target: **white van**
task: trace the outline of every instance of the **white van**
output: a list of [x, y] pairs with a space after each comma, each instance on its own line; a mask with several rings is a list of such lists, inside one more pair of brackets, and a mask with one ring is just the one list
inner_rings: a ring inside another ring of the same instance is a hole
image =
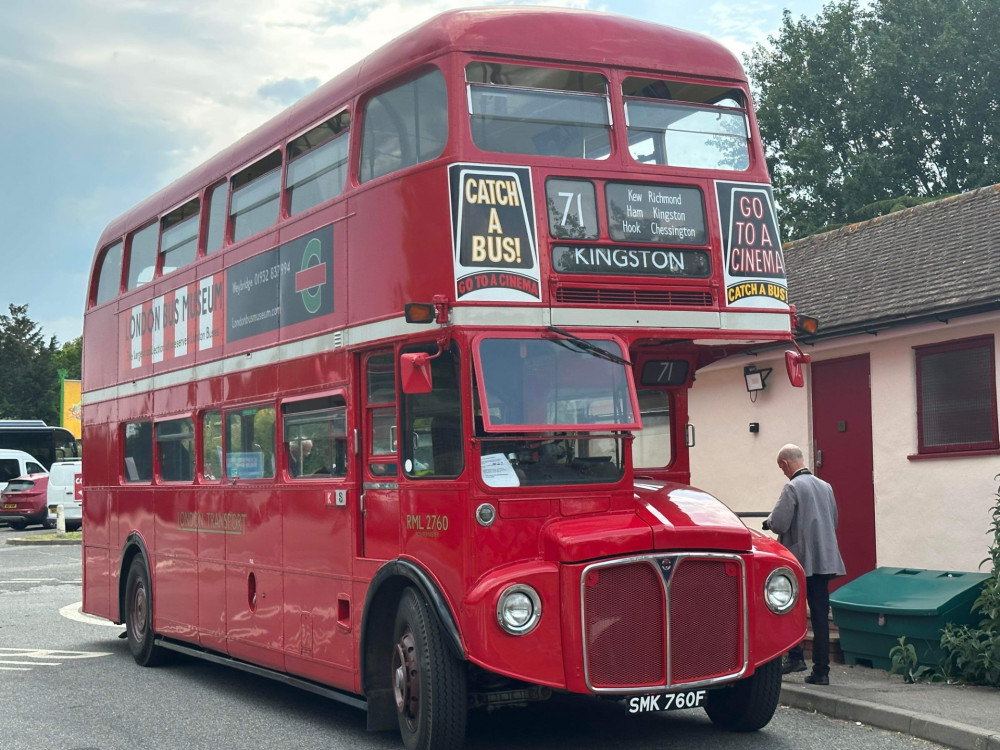
[[0, 449], [0, 493], [4, 490], [11, 479], [35, 473], [46, 473], [45, 468], [32, 456], [24, 451], [9, 449]]
[[82, 522], [82, 463], [80, 458], [67, 460], [57, 461], [52, 464], [49, 473], [47, 493], [48, 513], [48, 521], [54, 528], [57, 518], [57, 505], [63, 505], [66, 530], [81, 528]]

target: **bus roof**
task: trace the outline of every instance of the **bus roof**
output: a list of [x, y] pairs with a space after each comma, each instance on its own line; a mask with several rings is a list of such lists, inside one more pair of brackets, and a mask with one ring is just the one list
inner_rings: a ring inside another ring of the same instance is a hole
[[455, 10], [445, 12], [400, 35], [193, 170], [112, 221], [102, 234], [98, 249], [198, 193], [205, 187], [281, 145], [287, 137], [314, 124], [335, 107], [348, 103], [356, 92], [367, 90], [443, 53], [457, 51], [596, 65], [614, 65], [640, 71], [667, 72], [737, 82], [746, 80], [740, 63], [727, 48], [703, 35], [636, 19], [602, 12], [551, 8], [510, 7]]

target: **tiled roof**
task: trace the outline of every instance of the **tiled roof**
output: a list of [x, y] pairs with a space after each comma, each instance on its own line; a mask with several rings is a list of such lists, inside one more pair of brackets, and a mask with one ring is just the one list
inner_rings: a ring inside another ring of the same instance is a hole
[[1000, 184], [903, 210], [851, 226], [788, 243], [784, 248], [790, 300], [800, 313], [820, 319], [819, 337], [869, 331], [924, 319], [945, 319], [1000, 307]]

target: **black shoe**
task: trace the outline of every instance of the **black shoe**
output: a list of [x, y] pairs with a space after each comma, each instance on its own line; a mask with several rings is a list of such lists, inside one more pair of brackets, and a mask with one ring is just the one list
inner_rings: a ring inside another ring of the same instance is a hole
[[804, 682], [808, 684], [826, 686], [830, 685], [828, 675], [820, 675], [813, 673], [804, 677]]
[[782, 667], [782, 674], [787, 674], [805, 671], [807, 667], [806, 663], [800, 659], [795, 660], [786, 658], [783, 662]]

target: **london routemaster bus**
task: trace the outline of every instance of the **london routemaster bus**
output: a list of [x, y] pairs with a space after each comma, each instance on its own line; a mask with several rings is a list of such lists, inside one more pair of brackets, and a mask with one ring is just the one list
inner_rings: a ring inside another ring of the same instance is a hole
[[[460, 747], [468, 709], [523, 704], [564, 693], [620, 702], [624, 714], [702, 706], [716, 724], [744, 732], [767, 725], [779, 700], [781, 654], [805, 636], [802, 569], [787, 551], [690, 483], [687, 394], [699, 367], [753, 347], [790, 345], [794, 328], [769, 180], [744, 73], [731, 53], [703, 36], [612, 15], [549, 9], [482, 9], [444, 13], [392, 42], [110, 224], [99, 241], [92, 269], [84, 334], [84, 611], [124, 624], [132, 655], [145, 666], [177, 650], [285, 681], [365, 709], [370, 730], [399, 729], [407, 749]], [[789, 352], [790, 376], [801, 359]]]

